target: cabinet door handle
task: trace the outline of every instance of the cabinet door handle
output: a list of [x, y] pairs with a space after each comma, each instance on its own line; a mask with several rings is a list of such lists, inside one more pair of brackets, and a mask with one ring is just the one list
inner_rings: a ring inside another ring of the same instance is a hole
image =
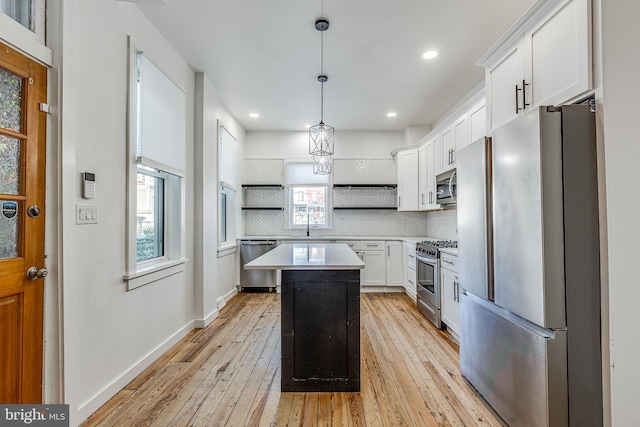
[[516, 114], [518, 114], [521, 109], [519, 106], [519, 96], [518, 92], [521, 90], [517, 84], [515, 86], [515, 92], [516, 110]]
[[458, 282], [454, 282], [454, 300], [455, 302], [459, 302], [459, 286]]
[[525, 82], [524, 78], [522, 82], [523, 86], [522, 92], [523, 94], [523, 110], [527, 108], [526, 107], [530, 105], [526, 100], [526, 89], [529, 84]]
[[433, 202], [432, 198], [433, 196], [433, 191], [430, 191], [429, 194], [429, 204], [432, 204]]
[[391, 256], [390, 251], [390, 246], [387, 246], [388, 257], [390, 257]]
[[398, 207], [401, 207], [401, 196], [398, 196]]
[[424, 205], [425, 203], [425, 195], [423, 192], [421, 195], [421, 204]]

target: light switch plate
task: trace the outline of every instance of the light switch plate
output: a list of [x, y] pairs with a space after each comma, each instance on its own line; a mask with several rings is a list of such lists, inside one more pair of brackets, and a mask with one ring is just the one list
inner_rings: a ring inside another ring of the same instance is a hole
[[97, 209], [98, 209], [97, 205], [76, 205], [76, 224], [98, 224], [97, 215]]

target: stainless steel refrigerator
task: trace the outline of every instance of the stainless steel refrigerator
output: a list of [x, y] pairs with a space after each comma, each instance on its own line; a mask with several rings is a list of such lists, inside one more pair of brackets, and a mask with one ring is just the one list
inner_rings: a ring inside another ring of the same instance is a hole
[[595, 115], [585, 104], [557, 107], [541, 107], [494, 131], [493, 138], [479, 140], [460, 150], [457, 157], [459, 284], [464, 290], [460, 298], [460, 362], [462, 373], [510, 426], [595, 426], [603, 424], [598, 203], [595, 132]]

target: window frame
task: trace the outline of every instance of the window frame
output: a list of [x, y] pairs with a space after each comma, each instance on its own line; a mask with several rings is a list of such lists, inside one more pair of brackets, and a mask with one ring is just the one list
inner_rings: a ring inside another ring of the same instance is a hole
[[130, 36], [128, 39], [128, 98], [126, 187], [127, 193], [126, 222], [126, 260], [123, 280], [126, 284], [126, 290], [130, 291], [184, 271], [188, 260], [184, 257], [186, 245], [185, 241], [186, 231], [185, 227], [186, 197], [185, 178], [176, 174], [172, 171], [163, 171], [159, 165], [144, 165], [158, 171], [166, 177], [164, 183], [164, 253], [162, 257], [141, 261], [137, 261], [137, 174], [139, 169], [137, 155], [138, 129], [138, 94], [137, 81], [138, 77], [137, 62], [137, 53], [142, 49], [137, 49]]
[[[218, 250], [221, 251], [237, 246], [237, 235], [235, 215], [235, 209], [237, 193], [231, 185], [223, 182], [219, 185], [218, 202]], [[225, 204], [224, 208], [222, 201], [224, 195], [225, 200]], [[226, 238], [222, 239], [223, 233]], [[223, 224], [223, 216], [225, 220]], [[224, 224], [224, 234], [223, 232], [223, 226]]]
[[[160, 198], [154, 196], [154, 217], [158, 218], [155, 213], [161, 211], [161, 216], [160, 220], [153, 223], [160, 225], [160, 233], [155, 233], [154, 240], [156, 245], [161, 247], [163, 253], [158, 256], [141, 260], [138, 258], [137, 237], [136, 240], [136, 261], [139, 266], [151, 265], [158, 262], [167, 261], [166, 232], [168, 227], [167, 220], [167, 201], [168, 185], [170, 178], [170, 174], [154, 169], [146, 167], [142, 165], [137, 165], [136, 170], [136, 182], [137, 180], [137, 175], [141, 174], [153, 177], [162, 180], [162, 190]], [[136, 187], [136, 221], [138, 216], [137, 205], [138, 200], [137, 196], [138, 192]]]
[[[297, 189], [302, 188], [311, 188], [313, 187], [324, 188], [325, 194], [325, 201], [324, 206], [326, 223], [322, 225], [313, 224], [309, 224], [309, 229], [326, 230], [333, 228], [332, 189], [332, 177], [329, 175], [326, 183], [311, 183], [311, 178], [308, 183], [299, 182], [291, 183], [289, 177], [285, 180], [286, 184], [287, 198], [287, 213], [284, 220], [285, 221], [284, 228], [294, 230], [307, 229], [307, 224], [294, 224], [294, 208], [299, 197]], [[313, 162], [305, 161], [294, 161], [287, 164], [309, 164], [311, 173], [313, 173]], [[285, 170], [287, 169], [285, 164]], [[308, 203], [307, 210], [308, 212]]]
[[[0, 39], [11, 41], [11, 44], [35, 59], [49, 66], [53, 66], [53, 51], [46, 44], [46, 30], [45, 26], [46, 16], [46, 4], [45, 0], [32, 0], [32, 4], [31, 8], [32, 14], [31, 20], [33, 29], [24, 26], [7, 14], [0, 12]], [[57, 5], [50, 5], [47, 7], [60, 7]]]
[[[293, 199], [297, 198], [298, 188], [324, 188], [325, 194], [325, 201], [324, 205], [325, 213], [325, 224], [317, 225], [319, 224], [309, 224], [309, 229], [332, 229], [332, 224], [330, 212], [332, 212], [330, 200], [331, 198], [329, 185], [309, 184], [311, 185], [292, 185], [288, 186], [289, 196], [288, 194], [289, 204], [288, 202], [289, 207], [287, 217], [288, 225], [287, 229], [306, 229], [308, 224], [294, 224], [294, 206], [300, 206], [300, 204], [295, 204]], [[309, 204], [307, 203], [307, 210], [307, 214], [309, 210]]]

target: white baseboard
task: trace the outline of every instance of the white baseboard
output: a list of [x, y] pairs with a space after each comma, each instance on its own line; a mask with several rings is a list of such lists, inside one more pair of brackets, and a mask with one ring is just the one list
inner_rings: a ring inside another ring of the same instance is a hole
[[84, 421], [98, 409], [114, 396], [136, 377], [188, 334], [196, 325], [194, 320], [183, 327], [144, 357], [137, 362], [119, 377], [101, 391], [87, 401], [79, 405], [76, 419]]
[[360, 290], [361, 293], [398, 293], [405, 292], [404, 286], [371, 286], [361, 285]]
[[203, 319], [194, 319], [195, 328], [204, 328], [209, 325], [212, 321], [218, 317], [221, 309], [225, 306], [227, 301], [229, 300], [239, 292], [236, 287], [226, 294], [218, 298], [217, 301], [216, 308]]
[[234, 288], [217, 300], [220, 302], [221, 299], [223, 302], [222, 306], [221, 307], [219, 304], [218, 309], [220, 309], [226, 305], [226, 301], [228, 301], [234, 296], [238, 294], [238, 289], [239, 288], [235, 287]]
[[216, 308], [209, 314], [203, 319], [196, 319], [194, 320], [194, 324], [195, 328], [201, 329], [206, 327], [207, 326], [215, 319], [219, 316], [219, 310], [220, 309]]

